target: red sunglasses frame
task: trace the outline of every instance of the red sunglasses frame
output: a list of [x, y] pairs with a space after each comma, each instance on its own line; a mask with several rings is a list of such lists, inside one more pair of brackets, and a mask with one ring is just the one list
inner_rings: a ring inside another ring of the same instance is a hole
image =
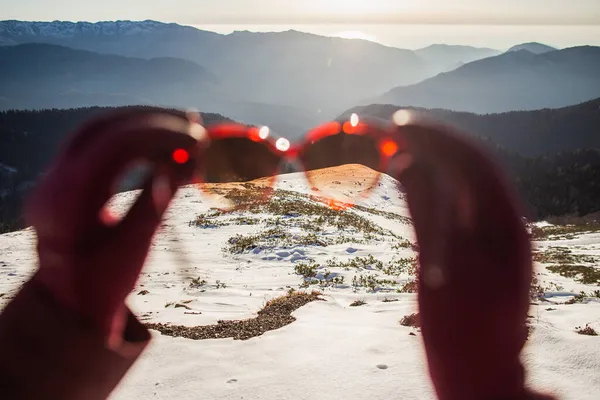
[[[374, 178], [368, 189], [362, 191], [358, 197], [368, 197], [380, 179], [383, 171], [387, 171], [393, 157], [401, 152], [405, 147], [405, 143], [399, 143], [399, 138], [396, 133], [394, 124], [384, 124], [372, 121], [360, 121], [353, 115], [351, 121], [342, 122], [333, 121], [322, 124], [314, 128], [307, 133], [302, 141], [292, 144], [288, 140], [264, 131], [268, 127], [258, 127], [232, 123], [214, 124], [205, 129], [203, 138], [198, 141], [197, 157], [201, 157], [202, 149], [207, 147], [211, 141], [232, 138], [246, 138], [262, 144], [280, 159], [272, 175], [248, 181], [243, 181], [238, 183], [261, 181], [263, 187], [273, 189], [279, 166], [285, 161], [294, 161], [300, 164], [307, 180], [311, 186], [311, 191], [316, 192], [310, 197], [336, 208], [347, 208], [352, 207], [353, 203], [341, 201], [323, 192], [315, 182], [305, 162], [304, 155], [308, 148], [318, 141], [330, 136], [339, 134], [358, 135], [370, 135], [376, 143], [376, 148], [379, 154], [379, 164]], [[175, 149], [172, 154], [172, 159], [179, 164], [187, 163], [190, 158], [185, 149]], [[201, 179], [202, 174], [197, 174], [194, 183], [200, 186], [202, 192], [208, 192], [207, 187], [213, 183], [205, 182]], [[271, 197], [272, 191], [265, 191], [258, 201], [266, 201]], [[278, 146], [277, 142], [284, 140], [283, 145]], [[232, 209], [238, 209], [244, 206], [240, 205]], [[232, 184], [239, 182], [228, 182]]]

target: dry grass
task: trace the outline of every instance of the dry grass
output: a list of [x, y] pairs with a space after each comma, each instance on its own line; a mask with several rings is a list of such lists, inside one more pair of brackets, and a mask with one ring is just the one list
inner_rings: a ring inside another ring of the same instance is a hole
[[381, 301], [385, 303], [393, 302], [397, 302], [400, 300], [398, 299], [390, 299], [386, 297], [387, 298], [385, 298]]
[[531, 225], [530, 229], [531, 233], [530, 235], [532, 240], [543, 241], [547, 240], [568, 239], [574, 239], [577, 235], [585, 233], [597, 232], [600, 231], [600, 223], [596, 222], [592, 222], [590, 223], [586, 223], [574, 225], [554, 225], [542, 227], [539, 227]]
[[585, 284], [596, 284], [600, 285], [600, 268], [595, 268], [590, 266], [576, 265], [555, 265], [547, 267], [548, 270], [554, 273], [558, 273], [562, 276], [569, 278], [574, 278], [578, 282]]
[[404, 284], [398, 291], [400, 293], [417, 293], [418, 289], [418, 285], [417, 281], [413, 280]]
[[295, 291], [269, 301], [265, 305], [257, 314], [255, 318], [245, 320], [219, 321], [216, 325], [212, 325], [191, 327], [158, 323], [149, 323], [144, 325], [149, 329], [156, 330], [167, 336], [180, 337], [196, 340], [226, 338], [231, 338], [239, 340], [245, 340], [262, 335], [268, 331], [278, 329], [295, 321], [295, 318], [291, 316], [292, 312], [310, 302], [317, 300], [322, 300], [320, 297], [321, 293], [316, 291], [309, 293]]
[[577, 263], [594, 263], [598, 261], [597, 257], [581, 254], [576, 254], [566, 247], [551, 247], [543, 252], [537, 252], [533, 254], [533, 260], [542, 263], [572, 264]]
[[356, 307], [361, 306], [367, 304], [365, 301], [361, 300], [356, 300], [349, 305], [351, 307]]

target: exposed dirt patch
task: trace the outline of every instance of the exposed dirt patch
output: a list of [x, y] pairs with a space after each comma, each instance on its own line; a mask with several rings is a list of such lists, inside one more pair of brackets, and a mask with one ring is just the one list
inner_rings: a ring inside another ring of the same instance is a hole
[[278, 329], [297, 320], [291, 316], [292, 312], [310, 302], [317, 300], [324, 300], [319, 297], [322, 293], [314, 291], [310, 293], [300, 292], [290, 293], [267, 302], [264, 308], [260, 310], [255, 318], [245, 320], [219, 321], [216, 325], [212, 325], [191, 327], [158, 323], [149, 323], [144, 325], [148, 328], [156, 330], [167, 336], [182, 337], [195, 340], [225, 338], [232, 338], [240, 340], [246, 340], [263, 334], [268, 331]]

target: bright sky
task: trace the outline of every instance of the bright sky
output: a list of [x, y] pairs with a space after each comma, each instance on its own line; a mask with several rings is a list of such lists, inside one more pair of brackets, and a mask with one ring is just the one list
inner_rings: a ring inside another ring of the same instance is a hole
[[274, 31], [294, 29], [321, 34], [366, 38], [397, 47], [416, 48], [435, 43], [462, 44], [502, 48], [526, 41], [539, 41], [560, 47], [582, 44], [600, 45], [600, 0], [361, 0], [170, 0], [93, 0], [0, 0], [1, 19], [93, 21], [123, 19], [138, 20], [151, 19], [194, 26], [223, 33], [235, 30]]

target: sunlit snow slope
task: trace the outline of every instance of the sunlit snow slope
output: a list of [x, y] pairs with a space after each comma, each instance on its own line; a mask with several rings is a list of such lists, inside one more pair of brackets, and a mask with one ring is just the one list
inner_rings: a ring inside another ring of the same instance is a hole
[[[301, 174], [279, 175], [272, 202], [226, 215], [210, 207], [216, 205], [192, 187], [181, 188], [156, 239], [143, 276], [128, 301], [141, 320], [191, 326], [213, 324], [220, 320], [252, 318], [266, 301], [293, 290], [321, 290], [326, 301], [312, 302], [292, 313], [298, 320], [282, 328], [245, 341], [229, 339], [194, 340], [164, 336], [154, 330], [154, 341], [112, 396], [116, 399], [358, 399], [377, 398], [434, 399], [428, 378], [419, 330], [399, 325], [400, 318], [416, 311], [416, 295], [411, 292], [414, 238], [406, 204], [394, 180], [385, 174], [365, 199], [352, 209], [335, 211], [309, 197], [314, 192]], [[588, 324], [600, 332], [600, 299], [590, 296], [600, 286], [578, 282], [578, 276], [568, 278], [548, 270], [559, 245], [590, 257], [576, 261], [598, 268], [600, 257], [600, 234], [578, 234], [568, 239], [547, 240], [537, 243], [539, 278], [545, 301], [535, 301], [530, 311], [532, 332], [524, 354], [531, 386], [556, 393], [565, 399], [598, 399], [600, 388], [600, 338], [575, 334], [575, 327]], [[34, 234], [27, 230], [0, 236], [0, 304], [5, 305], [35, 268]], [[362, 167], [350, 166], [314, 172], [336, 192], [352, 198], [366, 190], [375, 173]], [[210, 187], [222, 201], [233, 195], [253, 197], [253, 185], [226, 184]], [[138, 194], [129, 191], [116, 197], [114, 207], [122, 211]], [[590, 294], [574, 304], [563, 304], [582, 291]], [[367, 302], [361, 307], [349, 307], [356, 299]]]

